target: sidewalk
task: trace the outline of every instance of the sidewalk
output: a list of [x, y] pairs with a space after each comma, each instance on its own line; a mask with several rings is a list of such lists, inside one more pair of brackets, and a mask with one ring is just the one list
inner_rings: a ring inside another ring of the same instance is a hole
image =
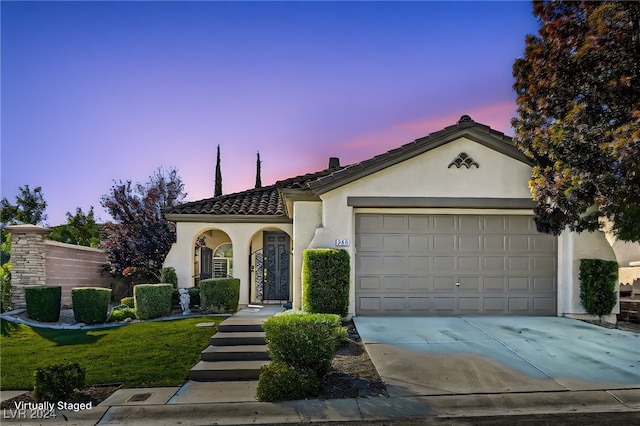
[[[179, 394], [181, 388], [167, 388], [128, 389], [119, 392], [128, 392], [129, 401], [104, 403], [89, 410], [74, 412], [59, 412], [55, 419], [11, 419], [3, 418], [3, 424], [128, 425], [198, 425], [207, 424], [230, 425], [252, 425], [348, 422], [359, 422], [363, 424], [384, 421], [391, 423], [414, 419], [432, 420], [450, 419], [463, 421], [470, 418], [571, 413], [596, 413], [629, 414], [633, 416], [640, 412], [640, 389], [627, 390], [529, 393], [515, 394], [479, 394], [389, 398], [381, 397], [358, 399], [326, 400], [308, 400], [271, 403], [253, 401], [235, 402], [192, 403], [186, 400], [179, 403], [170, 402]], [[199, 386], [199, 391], [207, 394], [209, 385], [215, 390], [216, 383], [206, 383]], [[148, 400], [135, 401], [137, 395], [149, 395]]]

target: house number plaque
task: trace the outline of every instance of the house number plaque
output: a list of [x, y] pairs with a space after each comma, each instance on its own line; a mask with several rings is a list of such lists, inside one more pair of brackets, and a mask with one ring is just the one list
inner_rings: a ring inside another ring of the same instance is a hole
[[336, 239], [335, 244], [336, 247], [346, 247], [350, 246], [350, 240], [348, 239]]

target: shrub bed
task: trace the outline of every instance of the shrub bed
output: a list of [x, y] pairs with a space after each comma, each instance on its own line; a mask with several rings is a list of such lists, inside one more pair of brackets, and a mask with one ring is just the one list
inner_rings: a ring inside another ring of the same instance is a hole
[[102, 323], [107, 320], [111, 289], [95, 287], [79, 287], [71, 289], [72, 304], [74, 316], [76, 322], [90, 324]]
[[27, 316], [32, 319], [42, 322], [55, 322], [59, 321], [61, 301], [61, 286], [26, 286], [24, 290], [25, 296]]
[[122, 321], [128, 318], [133, 319], [137, 319], [135, 308], [131, 308], [125, 305], [119, 305], [121, 306], [114, 307], [109, 317], [108, 322], [117, 322]]
[[236, 278], [219, 278], [217, 279], [208, 279], [200, 282], [200, 305], [202, 310], [214, 313], [233, 313], [237, 311], [239, 300], [240, 280]]
[[172, 296], [173, 284], [141, 284], [134, 286], [134, 292], [135, 308], [137, 317], [141, 319], [149, 319], [156, 318], [170, 314], [172, 303]]
[[121, 299], [120, 303], [129, 307], [130, 308], [135, 308], [135, 301], [133, 297], [125, 297]]
[[347, 315], [349, 303], [350, 257], [344, 249], [308, 249], [303, 252], [302, 285], [304, 310], [314, 313], [323, 313], [336, 314], [342, 317]]

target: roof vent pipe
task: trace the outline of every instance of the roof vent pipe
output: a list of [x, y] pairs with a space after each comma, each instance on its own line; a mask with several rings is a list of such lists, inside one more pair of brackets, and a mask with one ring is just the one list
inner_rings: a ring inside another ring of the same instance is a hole
[[336, 168], [340, 167], [340, 161], [338, 157], [330, 157], [329, 159], [329, 163], [328, 167], [329, 169]]

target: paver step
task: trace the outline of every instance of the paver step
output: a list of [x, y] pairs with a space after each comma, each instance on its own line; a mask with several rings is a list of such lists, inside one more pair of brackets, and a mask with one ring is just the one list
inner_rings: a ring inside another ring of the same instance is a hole
[[201, 359], [204, 361], [230, 361], [253, 360], [269, 360], [269, 357], [266, 345], [235, 345], [231, 346], [209, 346], [201, 352]]
[[269, 363], [269, 361], [261, 360], [253, 360], [251, 361], [201, 361], [190, 370], [189, 379], [196, 381], [213, 381], [236, 380], [255, 380], [259, 378], [261, 367]]
[[218, 332], [210, 338], [210, 344], [214, 346], [248, 345], [265, 345], [265, 334], [263, 331], [257, 332], [256, 330], [251, 332]]

